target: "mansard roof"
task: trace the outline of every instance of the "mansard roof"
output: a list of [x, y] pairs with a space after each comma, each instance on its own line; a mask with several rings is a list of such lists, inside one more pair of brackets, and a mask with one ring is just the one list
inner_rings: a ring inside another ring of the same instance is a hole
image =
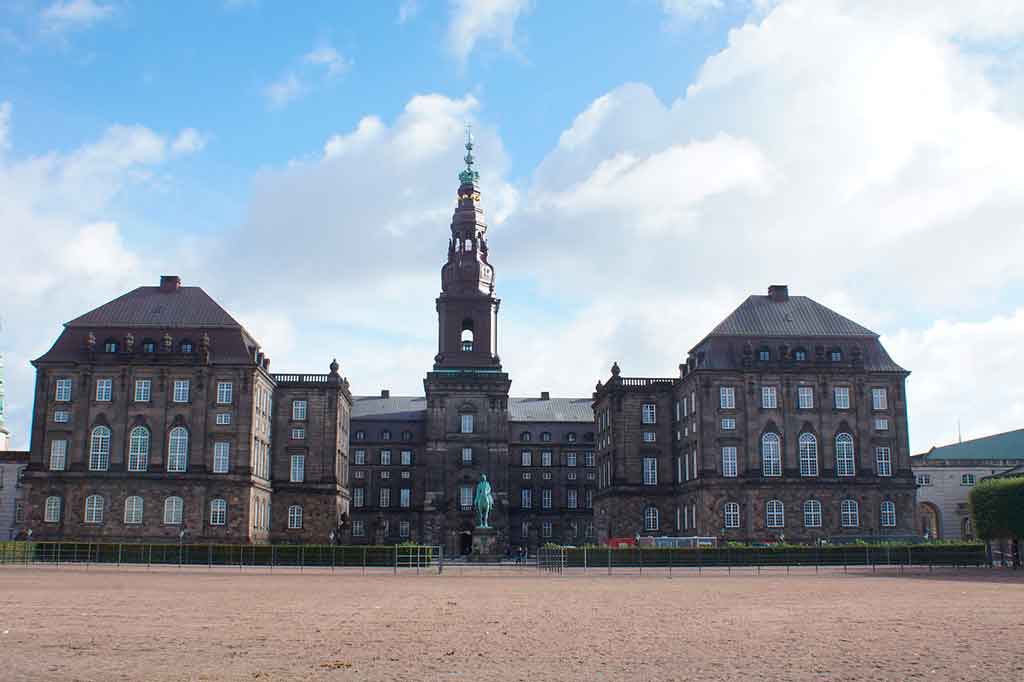
[[217, 328], [242, 329], [241, 325], [201, 288], [193, 286], [182, 286], [175, 288], [156, 286], [141, 286], [66, 323], [65, 327], [117, 327], [121, 328], [150, 327], [163, 329], [172, 328]]
[[787, 296], [781, 300], [765, 295], [751, 295], [724, 320], [709, 333], [707, 337], [718, 336], [781, 337], [805, 337], [878, 338], [877, 334], [806, 296]]
[[1024, 429], [1011, 431], [957, 443], [933, 448], [928, 452], [921, 455], [924, 464], [942, 460], [1019, 460], [1024, 461]]
[[[589, 423], [594, 421], [590, 398], [563, 398], [509, 397], [509, 421], [514, 422], [554, 422]], [[402, 421], [420, 421], [425, 419], [426, 409], [426, 401], [425, 397], [397, 396], [382, 397], [378, 396], [354, 396], [351, 416], [352, 420]]]

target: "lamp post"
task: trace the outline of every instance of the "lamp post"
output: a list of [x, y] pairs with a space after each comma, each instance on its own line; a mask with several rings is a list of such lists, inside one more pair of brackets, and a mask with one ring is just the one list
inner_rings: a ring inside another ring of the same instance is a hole
[[179, 532], [179, 570], [181, 569], [182, 565], [183, 540], [187, 532], [186, 528], [182, 528]]

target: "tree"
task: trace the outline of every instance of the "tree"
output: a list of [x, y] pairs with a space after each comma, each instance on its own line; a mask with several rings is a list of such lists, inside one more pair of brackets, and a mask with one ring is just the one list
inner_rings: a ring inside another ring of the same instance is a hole
[[[1024, 476], [1014, 478], [992, 479], [981, 482], [971, 490], [969, 500], [971, 513], [978, 536], [987, 541], [995, 539], [1011, 539], [1018, 548], [1021, 540], [1024, 536]], [[1016, 566], [1019, 561], [1019, 550], [1014, 562]]]

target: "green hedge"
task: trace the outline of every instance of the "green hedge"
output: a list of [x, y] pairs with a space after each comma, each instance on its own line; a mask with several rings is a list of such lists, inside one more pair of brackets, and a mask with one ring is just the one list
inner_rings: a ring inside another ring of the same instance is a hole
[[978, 536], [984, 539], [1014, 538], [1019, 539], [1024, 538], [1024, 476], [1015, 478], [993, 479], [981, 482], [972, 489], [969, 496], [970, 509]]

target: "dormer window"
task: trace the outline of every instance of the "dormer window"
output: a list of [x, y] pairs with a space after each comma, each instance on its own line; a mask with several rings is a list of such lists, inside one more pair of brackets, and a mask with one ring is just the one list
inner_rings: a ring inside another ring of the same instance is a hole
[[151, 354], [156, 352], [156, 345], [155, 341], [147, 339], [143, 341], [142, 345], [142, 349], [144, 353]]
[[545, 442], [549, 442], [552, 440], [552, 436], [550, 432], [542, 432], [541, 436], [541, 440]]
[[116, 353], [118, 349], [117, 341], [110, 339], [104, 342], [104, 352], [109, 353]]
[[354, 435], [355, 436], [355, 440], [360, 441], [365, 440], [365, 432], [361, 430], [357, 430]]
[[390, 441], [392, 436], [391, 432], [389, 430], [386, 430], [382, 431], [380, 436], [382, 441]]
[[798, 349], [794, 351], [794, 360], [800, 362], [806, 361], [807, 357], [806, 356], [806, 351], [802, 349]]
[[765, 362], [770, 360], [770, 352], [767, 348], [763, 348], [759, 350], [758, 357], [760, 361]]
[[193, 353], [193, 345], [191, 341], [183, 341], [180, 345], [180, 353]]
[[830, 353], [830, 358], [832, 362], [842, 362], [842, 351], [838, 349], [833, 349]]
[[532, 435], [530, 432], [526, 431], [527, 432], [522, 432], [520, 436], [520, 440], [524, 442], [530, 442], [532, 439]]

